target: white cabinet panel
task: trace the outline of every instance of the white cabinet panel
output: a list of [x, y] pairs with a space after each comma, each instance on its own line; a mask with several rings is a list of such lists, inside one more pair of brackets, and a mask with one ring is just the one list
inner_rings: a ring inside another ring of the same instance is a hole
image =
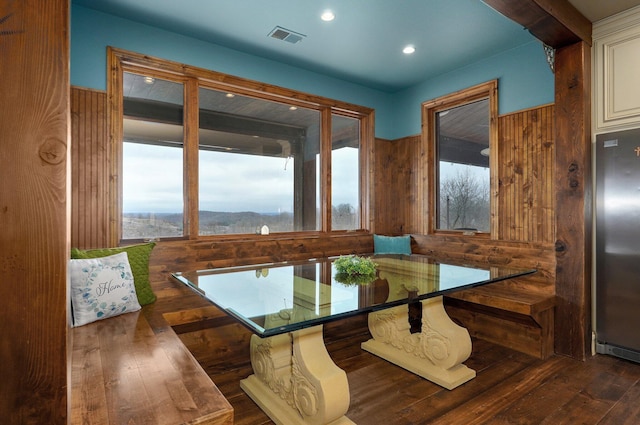
[[640, 126], [640, 7], [594, 24], [594, 94], [594, 105], [596, 132], [600, 129], [609, 129], [613, 127], [627, 127], [636, 125]]

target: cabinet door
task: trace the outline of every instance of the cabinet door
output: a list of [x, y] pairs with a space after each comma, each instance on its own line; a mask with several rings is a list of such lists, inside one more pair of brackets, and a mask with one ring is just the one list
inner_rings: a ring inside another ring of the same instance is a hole
[[[594, 41], [594, 48], [596, 91], [595, 96], [596, 118], [596, 125], [598, 129], [609, 128], [616, 126], [631, 126], [640, 125], [640, 22], [634, 22], [633, 25], [620, 29]], [[636, 14], [640, 18], [640, 8]]]

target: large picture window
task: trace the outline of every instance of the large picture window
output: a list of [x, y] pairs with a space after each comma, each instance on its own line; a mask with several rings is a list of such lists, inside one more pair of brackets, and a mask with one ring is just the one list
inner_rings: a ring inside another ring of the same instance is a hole
[[199, 98], [200, 102], [199, 125], [199, 235], [253, 233], [266, 224], [272, 232], [287, 232], [305, 230], [319, 230], [316, 219], [316, 196], [304, 197], [307, 192], [315, 195], [317, 184], [317, 173], [304, 173], [305, 168], [316, 171], [320, 144], [320, 110], [312, 109], [201, 87]]
[[[122, 180], [127, 183], [122, 186], [122, 239], [151, 239], [184, 236], [183, 171], [183, 95], [184, 89], [181, 83], [124, 72], [123, 77], [123, 133], [122, 156]], [[173, 115], [166, 112], [173, 111]]]
[[256, 234], [266, 225], [271, 233], [349, 231], [369, 228], [363, 210], [368, 188], [364, 178], [373, 126], [372, 110], [323, 98], [126, 52], [110, 48], [109, 55], [111, 73], [109, 88], [112, 115], [111, 122], [119, 178], [114, 189], [118, 221], [116, 239], [198, 238], [203, 236]]
[[496, 150], [497, 122], [497, 83], [494, 81], [423, 103], [423, 137], [427, 144], [432, 171], [429, 188], [429, 232], [449, 231], [467, 234], [491, 234], [492, 219], [495, 215], [491, 202], [492, 184], [496, 184], [491, 172], [496, 167], [491, 164], [492, 153]]

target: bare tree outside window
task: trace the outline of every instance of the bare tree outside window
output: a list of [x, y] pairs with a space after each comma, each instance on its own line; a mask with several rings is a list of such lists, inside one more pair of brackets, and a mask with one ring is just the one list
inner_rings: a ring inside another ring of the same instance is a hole
[[490, 231], [490, 210], [488, 169], [483, 169], [479, 167], [466, 167], [457, 170], [455, 174], [442, 178], [440, 184], [440, 195], [439, 228], [446, 230], [472, 230], [486, 232]]

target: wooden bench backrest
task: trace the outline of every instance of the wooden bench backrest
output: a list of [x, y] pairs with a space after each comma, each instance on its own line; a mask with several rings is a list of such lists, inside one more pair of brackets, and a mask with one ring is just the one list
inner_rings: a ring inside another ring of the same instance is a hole
[[516, 267], [535, 268], [539, 271], [532, 275], [520, 278], [508, 280], [495, 284], [506, 288], [511, 287], [537, 293], [551, 295], [555, 294], [555, 252], [552, 244], [536, 244], [517, 242], [511, 242], [455, 236], [438, 236], [412, 235], [412, 252], [430, 256], [445, 261], [472, 264], [488, 264], [506, 265]]

